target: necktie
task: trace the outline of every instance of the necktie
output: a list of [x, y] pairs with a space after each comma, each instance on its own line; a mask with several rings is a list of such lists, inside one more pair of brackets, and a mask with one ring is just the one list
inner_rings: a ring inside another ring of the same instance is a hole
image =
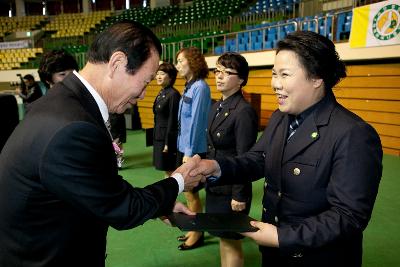
[[295, 117], [292, 121], [289, 126], [289, 132], [287, 140], [289, 140], [294, 134], [299, 126], [301, 122], [299, 118]]
[[105, 120], [105, 124], [109, 132], [110, 130], [111, 132], [111, 126], [109, 118], [106, 122]]
[[109, 118], [108, 120], [104, 122], [107, 129], [110, 135], [112, 140], [113, 140], [113, 138], [111, 132], [111, 124]]

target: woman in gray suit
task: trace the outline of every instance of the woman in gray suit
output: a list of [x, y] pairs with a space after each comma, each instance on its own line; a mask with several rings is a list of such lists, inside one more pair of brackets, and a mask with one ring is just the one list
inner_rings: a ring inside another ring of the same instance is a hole
[[[217, 89], [222, 95], [221, 99], [213, 104], [209, 114], [208, 127], [208, 149], [207, 158], [213, 159], [217, 156], [234, 156], [242, 154], [248, 151], [254, 144], [256, 140], [258, 127], [257, 119], [257, 115], [254, 109], [244, 98], [242, 93], [242, 89], [247, 83], [249, 72], [249, 67], [245, 58], [237, 53], [225, 53], [218, 58], [214, 72], [216, 81]], [[250, 209], [252, 194], [252, 189], [251, 182], [249, 181], [242, 184], [224, 185], [206, 188], [206, 213], [234, 213], [239, 212], [248, 214]], [[211, 234], [220, 238], [220, 247], [221, 267], [241, 267], [244, 263], [244, 258], [241, 243], [243, 236], [237, 233], [227, 232], [211, 232]]]

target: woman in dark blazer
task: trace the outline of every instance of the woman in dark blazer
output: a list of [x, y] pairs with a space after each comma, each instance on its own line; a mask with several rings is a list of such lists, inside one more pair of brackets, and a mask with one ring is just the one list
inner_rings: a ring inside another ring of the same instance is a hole
[[[218, 58], [214, 72], [216, 81], [217, 89], [222, 94], [222, 98], [212, 105], [209, 115], [208, 124], [208, 145], [207, 158], [213, 159], [217, 156], [222, 157], [239, 155], [248, 151], [254, 144], [256, 140], [258, 128], [257, 115], [252, 106], [244, 99], [241, 88], [246, 85], [249, 72], [249, 67], [245, 58], [239, 54], [235, 53], [225, 53]], [[251, 183], [248, 178], [242, 178], [248, 182], [242, 184], [224, 185], [206, 188], [206, 213], [232, 213], [239, 212], [249, 214], [252, 196], [252, 188]], [[221, 267], [241, 267], [244, 263], [244, 259], [241, 242], [243, 236], [237, 233], [229, 232], [211, 232], [209, 233], [220, 238], [220, 247]]]
[[263, 134], [249, 152], [234, 158], [217, 157], [217, 161], [202, 161], [198, 169], [191, 172], [192, 176], [200, 172], [215, 177], [208, 179], [208, 186], [238, 181], [250, 176], [253, 181], [265, 177], [262, 218], [262, 222], [251, 222], [259, 231], [244, 234], [257, 242], [260, 246], [263, 266], [332, 266], [349, 266], [360, 267], [362, 263], [362, 246], [363, 232], [367, 225], [371, 216], [382, 172], [382, 146], [378, 135], [374, 129], [359, 117], [342, 106], [336, 100], [332, 89], [346, 74], [345, 65], [339, 58], [334, 45], [329, 39], [313, 32], [297, 31], [278, 42], [271, 83], [276, 96], [279, 109], [273, 113]]
[[172, 171], [176, 169], [177, 133], [177, 123], [180, 94], [173, 86], [175, 82], [177, 74], [176, 68], [172, 64], [165, 62], [160, 65], [156, 75], [157, 84], [161, 86], [161, 90], [155, 99], [153, 107], [154, 117], [153, 146], [153, 163], [156, 169], [165, 171], [165, 177], [169, 177], [171, 175]]

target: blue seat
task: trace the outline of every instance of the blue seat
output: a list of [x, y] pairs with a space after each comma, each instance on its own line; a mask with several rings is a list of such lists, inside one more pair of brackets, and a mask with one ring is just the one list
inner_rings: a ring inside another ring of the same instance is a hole
[[336, 37], [336, 41], [340, 40], [340, 36], [344, 29], [344, 25], [346, 17], [346, 13], [340, 13], [339, 15], [338, 13], [337, 20], [337, 24]]
[[220, 54], [224, 53], [224, 47], [222, 46], [216, 46], [214, 49], [214, 54], [218, 55], [222, 55]]
[[271, 41], [266, 41], [264, 44], [264, 49], [272, 49], [273, 42]]
[[275, 33], [268, 32], [266, 40], [269, 41], [273, 41], [277, 39], [275, 38], [277, 38]]
[[253, 50], [261, 50], [262, 48], [261, 42], [254, 42], [253, 44], [252, 42], [252, 46]]
[[351, 22], [345, 22], [344, 27], [344, 32], [350, 32], [351, 28]]
[[247, 51], [247, 44], [245, 43], [241, 44], [239, 44], [238, 48], [239, 52], [243, 52]]
[[239, 44], [247, 44], [249, 42], [249, 38], [247, 37], [243, 37], [239, 39]]

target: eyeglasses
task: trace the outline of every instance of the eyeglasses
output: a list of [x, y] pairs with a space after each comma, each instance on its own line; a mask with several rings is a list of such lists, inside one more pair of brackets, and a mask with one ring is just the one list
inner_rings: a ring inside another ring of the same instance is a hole
[[214, 69], [214, 71], [213, 71], [215, 75], [216, 76], [217, 76], [222, 73], [224, 75], [222, 76], [238, 75], [239, 75], [238, 73], [225, 70]]

